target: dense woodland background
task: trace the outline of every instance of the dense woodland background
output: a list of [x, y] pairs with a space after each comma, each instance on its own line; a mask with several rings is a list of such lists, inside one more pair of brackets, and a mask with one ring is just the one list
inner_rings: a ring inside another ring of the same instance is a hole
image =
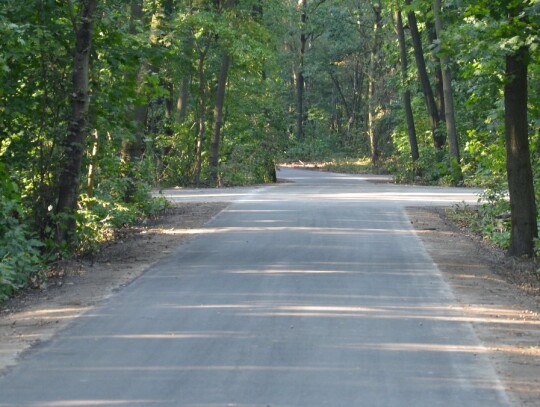
[[0, 301], [31, 281], [41, 280], [43, 267], [63, 257], [96, 251], [100, 243], [113, 237], [116, 229], [159, 212], [167, 203], [150, 197], [150, 189], [171, 186], [222, 186], [276, 181], [275, 163], [288, 161], [313, 161], [341, 171], [386, 171], [395, 174], [397, 182], [483, 186], [486, 190], [483, 203], [477, 210], [464, 212], [471, 225], [515, 256], [533, 256], [539, 251], [536, 204], [540, 197], [540, 1], [534, 0], [58, 0], [0, 0], [0, 259]]

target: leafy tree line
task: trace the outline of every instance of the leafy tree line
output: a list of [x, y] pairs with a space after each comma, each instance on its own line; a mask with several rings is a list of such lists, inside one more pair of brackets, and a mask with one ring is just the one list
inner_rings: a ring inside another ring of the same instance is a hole
[[[463, 182], [487, 185], [492, 204], [483, 211], [494, 218], [511, 209], [511, 231], [505, 239], [514, 255], [532, 255], [537, 229], [534, 191], [539, 191], [540, 157], [538, 72], [538, 1], [528, 0], [421, 1], [414, 0], [95, 0], [2, 0], [0, 10], [0, 213], [0, 297], [4, 297], [26, 283], [45, 263], [76, 252], [91, 252], [117, 228], [159, 211], [166, 203], [150, 196], [151, 187], [174, 185], [214, 186], [275, 181], [275, 163], [279, 160], [321, 160], [331, 157], [368, 158], [375, 169], [386, 165], [401, 181], [420, 180], [457, 184]], [[503, 197], [509, 186], [511, 208]]]
[[0, 11], [0, 142], [1, 219], [0, 230], [0, 297], [5, 297], [26, 283], [46, 262], [75, 253], [92, 252], [118, 228], [159, 211], [165, 204], [163, 200], [150, 198], [151, 187], [159, 185], [220, 185], [271, 181], [275, 178], [274, 161], [284, 130], [286, 112], [280, 91], [282, 84], [276, 55], [281, 41], [281, 23], [285, 17], [279, 1], [239, 0], [76, 0], [32, 0], [28, 1], [2, 0]]
[[301, 38], [297, 40], [297, 58], [302, 68], [302, 92], [296, 90], [296, 96], [304, 100], [296, 103], [298, 143], [288, 150], [291, 158], [324, 160], [338, 152], [342, 159], [368, 157], [373, 168], [384, 166], [401, 182], [419, 181], [428, 183], [480, 185], [486, 187], [485, 203], [476, 222], [482, 231], [517, 256], [532, 256], [538, 248], [538, 214], [536, 208], [540, 190], [539, 71], [539, 2], [531, 0], [466, 1], [448, 0], [348, 0], [326, 1], [306, 0], [298, 3], [302, 29], [309, 40], [303, 48]]

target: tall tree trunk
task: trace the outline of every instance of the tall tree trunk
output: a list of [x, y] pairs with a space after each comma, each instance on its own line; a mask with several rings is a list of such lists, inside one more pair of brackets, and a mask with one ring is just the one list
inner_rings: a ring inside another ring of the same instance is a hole
[[69, 244], [74, 243], [76, 223], [73, 216], [76, 211], [79, 192], [81, 169], [82, 160], [88, 127], [89, 93], [89, 65], [93, 31], [94, 14], [99, 0], [81, 0], [80, 16], [76, 30], [76, 45], [74, 57], [72, 81], [73, 82], [72, 111], [69, 123], [67, 136], [63, 143], [64, 161], [62, 165], [59, 181], [58, 201], [56, 207], [55, 213], [59, 215], [56, 230], [56, 241], [60, 243], [65, 241]]
[[[449, 67], [450, 63], [450, 58], [444, 54], [441, 58], [443, 87], [444, 95], [445, 116], [446, 130], [449, 143], [451, 157], [456, 162], [452, 164], [452, 170], [454, 181], [461, 181], [463, 177], [462, 176], [460, 164], [460, 153], [455, 118], [454, 103], [451, 79], [451, 72]], [[439, 40], [439, 47], [441, 47], [441, 37], [443, 29], [441, 15], [441, 0], [434, 0], [433, 7], [436, 33]]]
[[305, 51], [307, 40], [307, 36], [305, 31], [305, 27], [307, 19], [307, 0], [299, 0], [301, 17], [300, 26], [300, 49], [299, 62], [295, 72], [296, 92], [296, 109], [297, 123], [296, 136], [298, 140], [303, 140], [305, 135], [304, 124], [305, 120], [304, 95], [305, 86], [304, 71], [304, 65]]
[[[415, 58], [419, 76], [423, 91], [430, 119], [432, 131], [432, 136], [435, 148], [438, 150], [442, 149], [445, 143], [445, 137], [439, 133], [440, 118], [438, 112], [430, 82], [425, 62], [420, 33], [419, 32], [415, 13], [411, 10], [407, 14], [414, 50]], [[411, 5], [411, 0], [404, 0], [407, 5]]]
[[[126, 175], [127, 187], [123, 198], [125, 202], [131, 202], [136, 190], [136, 167], [144, 153], [145, 148], [144, 141], [147, 123], [149, 107], [149, 102], [146, 101], [142, 104], [134, 105], [130, 113], [130, 120], [134, 125], [134, 131], [131, 138], [124, 139], [122, 143], [121, 154], [121, 158], [125, 165], [126, 169]], [[131, 72], [127, 75], [128, 81], [136, 86], [136, 92], [139, 97], [144, 91], [145, 76], [151, 68], [149, 62], [141, 60], [137, 66], [131, 69]], [[130, 11], [130, 22], [128, 30], [130, 35], [136, 36], [139, 32], [137, 25], [144, 22], [143, 0], [131, 0]], [[153, 26], [150, 31], [155, 30]], [[153, 37], [151, 32], [150, 37]]]
[[401, 12], [396, 6], [395, 14], [396, 20], [396, 26], [400, 50], [400, 54], [402, 73], [402, 77], [403, 85], [405, 89], [403, 93], [403, 98], [405, 114], [408, 132], [408, 136], [413, 164], [419, 159], [419, 152], [416, 132], [413, 113], [411, 103], [411, 95], [409, 90], [407, 87], [408, 63], [405, 35]]
[[[218, 173], [220, 150], [221, 132], [223, 120], [223, 112], [229, 67], [231, 58], [227, 51], [223, 50], [219, 77], [217, 85], [215, 106], [214, 109], [214, 120], [211, 139], [210, 152], [210, 166], [209, 171], [211, 185], [218, 185]], [[234, 0], [227, 0], [225, 4], [225, 9], [230, 9], [234, 7]]]
[[214, 110], [214, 121], [212, 133], [210, 152], [210, 180], [212, 185], [217, 185], [218, 181], [218, 172], [220, 149], [221, 131], [223, 119], [223, 111], [226, 88], [227, 83], [228, 71], [230, 63], [230, 55], [225, 51], [222, 57], [220, 72], [216, 94], [216, 102]]
[[528, 89], [528, 82], [527, 78], [529, 51], [525, 46], [516, 52], [506, 57], [506, 83], [504, 91], [505, 111], [505, 129], [507, 160], [507, 171], [511, 210], [511, 234], [509, 254], [513, 256], [525, 256], [532, 257], [534, 250], [534, 238], [538, 237], [536, 205], [529, 146], [527, 109]]
[[212, 39], [208, 38], [205, 48], [199, 52], [198, 70], [199, 88], [199, 99], [198, 108], [199, 112], [198, 125], [198, 130], [196, 146], [196, 152], [194, 172], [193, 172], [195, 184], [198, 186], [200, 182], [200, 176], [202, 168], [202, 152], [204, 145], [204, 141], [206, 129], [206, 80], [204, 70], [204, 64], [210, 45]]
[[182, 80], [180, 86], [177, 102], [177, 107], [176, 105], [177, 110], [176, 121], [179, 122], [183, 122], [187, 115], [188, 102], [189, 94], [189, 90], [191, 79], [189, 75], [186, 75]]
[[380, 2], [373, 5], [374, 18], [373, 35], [374, 36], [370, 54], [370, 59], [368, 83], [368, 132], [370, 141], [371, 155], [371, 162], [374, 167], [378, 166], [379, 156], [378, 136], [375, 130], [375, 120], [377, 105], [375, 86], [376, 86], [376, 80], [375, 76], [377, 71], [378, 61], [378, 55], [380, 46], [379, 41], [379, 35], [381, 20], [381, 5]]
[[[191, 70], [190, 70], [184, 74], [184, 75], [179, 86], [179, 90], [177, 99], [175, 120], [179, 123], [184, 121], [187, 118], [189, 94], [192, 77]], [[191, 56], [194, 46], [194, 39], [192, 33], [188, 32], [182, 42], [183, 48], [182, 55], [190, 66], [191, 64]], [[190, 15], [192, 12], [192, 8], [190, 5], [189, 9]]]
[[[433, 60], [435, 64], [434, 69], [434, 92], [435, 102], [438, 110], [439, 118], [444, 121], [445, 115], [445, 103], [444, 94], [443, 75], [440, 58], [432, 53], [431, 54]], [[431, 45], [432, 46], [438, 42], [439, 35], [436, 31], [435, 25], [429, 18], [426, 22], [426, 27], [428, 36], [428, 40]]]
[[94, 194], [95, 178], [95, 167], [97, 163], [97, 156], [99, 145], [99, 134], [96, 129], [93, 134], [94, 138], [93, 146], [90, 155], [90, 161], [88, 166], [87, 183], [87, 195], [92, 198]]

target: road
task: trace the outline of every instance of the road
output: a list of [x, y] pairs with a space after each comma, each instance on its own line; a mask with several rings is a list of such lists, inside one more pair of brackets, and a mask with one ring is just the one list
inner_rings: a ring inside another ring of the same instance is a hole
[[173, 200], [232, 200], [231, 205], [203, 228], [189, 241], [107, 302], [91, 310], [49, 342], [41, 344], [22, 357], [19, 365], [0, 378], [0, 406], [103, 406], [268, 407], [362, 407], [507, 406], [511, 405], [471, 326], [437, 268], [411, 228], [403, 208], [408, 205], [446, 205], [460, 201], [476, 202], [475, 190], [400, 186], [369, 182], [366, 177], [331, 174], [283, 168], [279, 176], [295, 182], [260, 188], [210, 191], [170, 190], [163, 193]]

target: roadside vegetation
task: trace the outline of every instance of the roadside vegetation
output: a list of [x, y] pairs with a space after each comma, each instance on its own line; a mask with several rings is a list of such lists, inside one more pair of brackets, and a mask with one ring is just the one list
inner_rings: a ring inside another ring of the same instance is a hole
[[0, 301], [29, 283], [43, 279], [42, 270], [46, 265], [66, 257], [96, 252], [103, 241], [113, 238], [118, 229], [159, 213], [167, 202], [151, 196], [151, 190], [169, 186], [211, 187], [276, 182], [275, 162], [315, 162], [326, 170], [342, 172], [383, 172], [395, 174], [396, 182], [441, 185], [478, 185], [487, 189], [479, 209], [464, 208], [455, 211], [457, 217], [468, 221], [515, 256], [532, 256], [539, 251], [537, 203], [540, 197], [540, 102], [539, 3], [533, 0], [517, 1], [320, 0], [89, 0], [60, 1], [38, 0], [3, 0], [0, 13]]

